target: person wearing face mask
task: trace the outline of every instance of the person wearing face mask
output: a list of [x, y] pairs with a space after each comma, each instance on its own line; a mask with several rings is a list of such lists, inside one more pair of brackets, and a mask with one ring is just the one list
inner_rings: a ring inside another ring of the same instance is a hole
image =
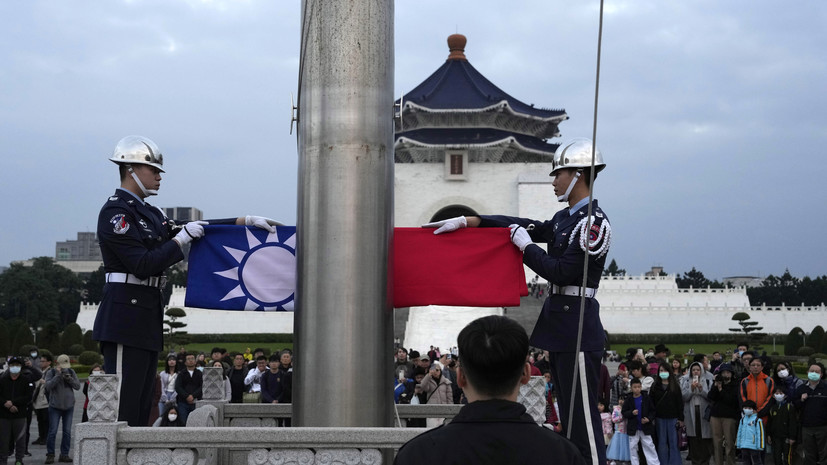
[[[83, 409], [82, 418], [82, 422], [88, 422], [88, 407], [89, 401], [88, 392], [90, 381], [87, 377], [87, 379], [83, 386], [83, 392], [85, 399]], [[99, 362], [92, 365], [90, 372], [90, 376], [99, 375], [104, 373]]]
[[684, 414], [682, 392], [678, 380], [671, 372], [671, 366], [664, 361], [658, 364], [658, 379], [650, 389], [650, 395], [655, 405], [656, 418], [655, 425], [657, 442], [656, 447], [660, 465], [682, 465], [682, 459], [679, 448], [677, 431], [679, 427], [683, 426]]
[[745, 465], [763, 465], [763, 452], [765, 448], [765, 439], [764, 424], [758, 417], [756, 413], [757, 406], [755, 402], [751, 400], [747, 400], [742, 403], [742, 408], [743, 416], [739, 424], [736, 443], [737, 448], [741, 449], [743, 461]]
[[686, 428], [689, 441], [689, 459], [693, 465], [707, 465], [713, 454], [712, 432], [710, 422], [705, 416], [706, 410], [709, 405], [708, 393], [715, 381], [707, 377], [702, 362], [694, 362], [689, 365], [688, 374], [680, 379], [682, 394], [684, 402], [684, 417], [686, 421]]
[[805, 382], [796, 376], [794, 369], [789, 362], [781, 361], [775, 364], [775, 369], [772, 378], [776, 388], [783, 387], [790, 397], [795, 393], [799, 386], [803, 385]]
[[827, 383], [824, 379], [825, 375], [825, 366], [821, 363], [817, 362], [809, 364], [807, 376], [808, 381], [797, 389], [793, 401], [798, 410], [801, 427], [802, 446], [804, 450], [804, 464], [809, 465], [822, 464], [827, 463]]
[[790, 464], [794, 455], [795, 446], [799, 428], [797, 411], [790, 400], [787, 396], [787, 392], [785, 388], [777, 385], [770, 406], [769, 418], [767, 426], [767, 442], [772, 447], [773, 464]]
[[0, 376], [0, 427], [0, 464], [5, 464], [9, 454], [9, 445], [14, 444], [16, 460], [21, 463], [27, 449], [26, 444], [26, 416], [27, 406], [32, 399], [33, 385], [26, 377], [21, 374], [23, 362], [20, 358], [12, 356], [8, 361], [8, 370]]
[[727, 465], [735, 465], [736, 456], [735, 443], [741, 412], [738, 384], [734, 377], [732, 365], [728, 363], [724, 363], [719, 366], [715, 382], [709, 391], [708, 398], [712, 403], [710, 414], [710, 424], [712, 433], [713, 449], [716, 464], [724, 465], [724, 459]]
[[185, 423], [181, 419], [178, 413], [177, 406], [173, 403], [169, 403], [169, 406], [165, 408], [165, 414], [161, 418], [159, 426], [162, 427], [184, 427]]

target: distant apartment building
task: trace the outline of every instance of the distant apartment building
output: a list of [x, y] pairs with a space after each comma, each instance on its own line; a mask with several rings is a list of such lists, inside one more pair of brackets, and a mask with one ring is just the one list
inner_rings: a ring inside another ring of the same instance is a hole
[[192, 221], [196, 221], [203, 220], [203, 212], [197, 208], [191, 207], [169, 207], [163, 209], [165, 214], [168, 218], [173, 219], [175, 223], [180, 225]]
[[55, 256], [56, 261], [102, 261], [101, 253], [96, 236], [96, 232], [77, 232], [77, 240], [69, 240], [56, 243]]

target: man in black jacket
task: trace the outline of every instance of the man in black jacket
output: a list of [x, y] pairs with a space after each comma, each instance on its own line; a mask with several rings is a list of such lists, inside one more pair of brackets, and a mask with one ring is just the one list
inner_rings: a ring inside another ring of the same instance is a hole
[[196, 359], [194, 354], [188, 353], [185, 358], [186, 369], [181, 371], [176, 378], [175, 389], [177, 394], [178, 412], [182, 422], [186, 424], [189, 413], [194, 410], [196, 401], [202, 398], [203, 378], [202, 372], [196, 368]]
[[33, 385], [29, 379], [21, 374], [23, 363], [19, 357], [11, 357], [8, 361], [9, 369], [0, 376], [0, 427], [0, 464], [5, 464], [8, 457], [10, 444], [14, 443], [16, 460], [21, 463], [27, 449], [26, 442], [26, 424], [27, 406], [31, 402], [33, 391]]
[[431, 465], [463, 463], [479, 465], [513, 463], [530, 465], [553, 463], [584, 465], [585, 463], [576, 446], [564, 437], [536, 424], [523, 405], [516, 402], [520, 385], [527, 383], [530, 378], [530, 369], [526, 359], [528, 348], [528, 337], [523, 327], [514, 321], [502, 316], [488, 316], [473, 321], [460, 332], [458, 339], [460, 362], [457, 368], [457, 380], [469, 402], [450, 423], [430, 430], [414, 438], [399, 449], [394, 465], [408, 465], [425, 463]]

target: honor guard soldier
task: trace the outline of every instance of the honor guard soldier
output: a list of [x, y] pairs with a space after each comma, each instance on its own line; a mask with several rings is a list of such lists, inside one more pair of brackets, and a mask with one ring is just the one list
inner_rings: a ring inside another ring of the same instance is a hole
[[278, 223], [270, 219], [255, 216], [190, 222], [181, 227], [166, 217], [162, 210], [145, 202], [146, 197], [157, 195], [163, 171], [163, 156], [157, 145], [149, 139], [141, 136], [128, 136], [119, 141], [110, 160], [119, 166], [120, 186], [103, 206], [99, 214], [97, 230], [106, 277], [102, 298], [93, 328], [94, 339], [100, 343], [106, 373], [119, 375], [120, 391], [119, 420], [128, 422], [129, 426], [147, 426], [151, 407], [159, 352], [163, 346], [163, 292], [166, 282], [165, 270], [185, 258], [181, 248], [204, 235], [204, 224], [233, 224], [255, 226], [274, 232]]
[[[596, 293], [611, 241], [611, 229], [608, 219], [595, 199], [592, 204], [592, 217], [588, 218], [589, 185], [592, 162], [592, 142], [587, 139], [575, 139], [560, 146], [554, 155], [550, 176], [554, 177], [552, 184], [558, 201], [568, 203], [569, 207], [557, 212], [550, 221], [538, 221], [525, 218], [502, 216], [459, 217], [422, 225], [437, 228], [435, 234], [454, 231], [464, 227], [510, 227], [513, 244], [522, 250], [524, 264], [549, 282], [550, 289], [530, 339], [530, 345], [550, 351], [550, 366], [564, 430], [580, 450], [587, 463], [606, 464], [605, 447], [597, 404], [601, 364], [605, 339]], [[602, 155], [595, 147], [594, 178], [605, 166]], [[580, 348], [578, 341], [581, 295], [586, 295]], [[581, 286], [586, 255], [589, 261], [586, 287]], [[573, 420], [568, 424], [573, 392], [575, 402]], [[579, 366], [577, 379], [572, 379], [575, 362]], [[535, 244], [546, 243], [548, 252]]]

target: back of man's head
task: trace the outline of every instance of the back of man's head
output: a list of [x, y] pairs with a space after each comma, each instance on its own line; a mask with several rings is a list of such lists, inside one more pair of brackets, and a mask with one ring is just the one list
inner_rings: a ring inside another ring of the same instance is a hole
[[493, 397], [498, 397], [510, 395], [518, 385], [525, 365], [528, 351], [528, 335], [521, 325], [507, 317], [492, 315], [472, 321], [458, 334], [458, 347], [461, 358], [460, 367], [471, 386], [480, 394]]

